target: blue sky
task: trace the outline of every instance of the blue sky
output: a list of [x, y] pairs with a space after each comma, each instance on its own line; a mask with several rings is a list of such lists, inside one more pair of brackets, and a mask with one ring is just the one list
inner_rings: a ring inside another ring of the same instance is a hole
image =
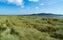
[[0, 0], [0, 15], [17, 15], [28, 14], [41, 13], [48, 13], [59, 14], [63, 14], [63, 0]]

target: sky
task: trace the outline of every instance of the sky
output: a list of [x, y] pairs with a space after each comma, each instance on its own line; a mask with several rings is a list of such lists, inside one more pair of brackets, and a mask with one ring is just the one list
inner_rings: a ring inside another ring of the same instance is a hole
[[0, 15], [18, 15], [31, 14], [44, 13], [48, 13], [59, 14], [63, 14], [63, 0], [0, 0]]

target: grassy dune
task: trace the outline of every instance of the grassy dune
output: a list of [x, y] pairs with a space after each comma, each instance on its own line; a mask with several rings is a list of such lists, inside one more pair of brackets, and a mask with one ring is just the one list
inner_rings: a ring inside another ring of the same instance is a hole
[[63, 40], [63, 19], [47, 18], [42, 18], [36, 17], [38, 18], [34, 17], [29, 16], [31, 17], [27, 16], [29, 17], [25, 16], [0, 16], [0, 40]]

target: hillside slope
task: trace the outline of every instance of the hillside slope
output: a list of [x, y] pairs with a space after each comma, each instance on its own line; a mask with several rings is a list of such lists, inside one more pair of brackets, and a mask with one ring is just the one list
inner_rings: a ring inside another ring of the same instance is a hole
[[36, 17], [38, 18], [34, 17], [29, 16], [31, 17], [27, 16], [29, 17], [25, 16], [0, 16], [0, 40], [63, 40], [63, 19], [47, 18], [42, 18]]

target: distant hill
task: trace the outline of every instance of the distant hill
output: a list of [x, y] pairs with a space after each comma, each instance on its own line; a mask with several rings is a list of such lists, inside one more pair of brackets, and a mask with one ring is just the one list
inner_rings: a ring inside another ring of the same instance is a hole
[[36, 14], [30, 14], [31, 16], [35, 16], [36, 15], [37, 16], [48, 15], [60, 16], [63, 16], [58, 14], [46, 13], [38, 13]]
[[24, 15], [27, 16], [31, 16], [42, 17], [47, 17], [58, 18], [63, 18], [63, 15], [58, 14], [48, 13], [36, 13], [38, 14], [34, 14]]

